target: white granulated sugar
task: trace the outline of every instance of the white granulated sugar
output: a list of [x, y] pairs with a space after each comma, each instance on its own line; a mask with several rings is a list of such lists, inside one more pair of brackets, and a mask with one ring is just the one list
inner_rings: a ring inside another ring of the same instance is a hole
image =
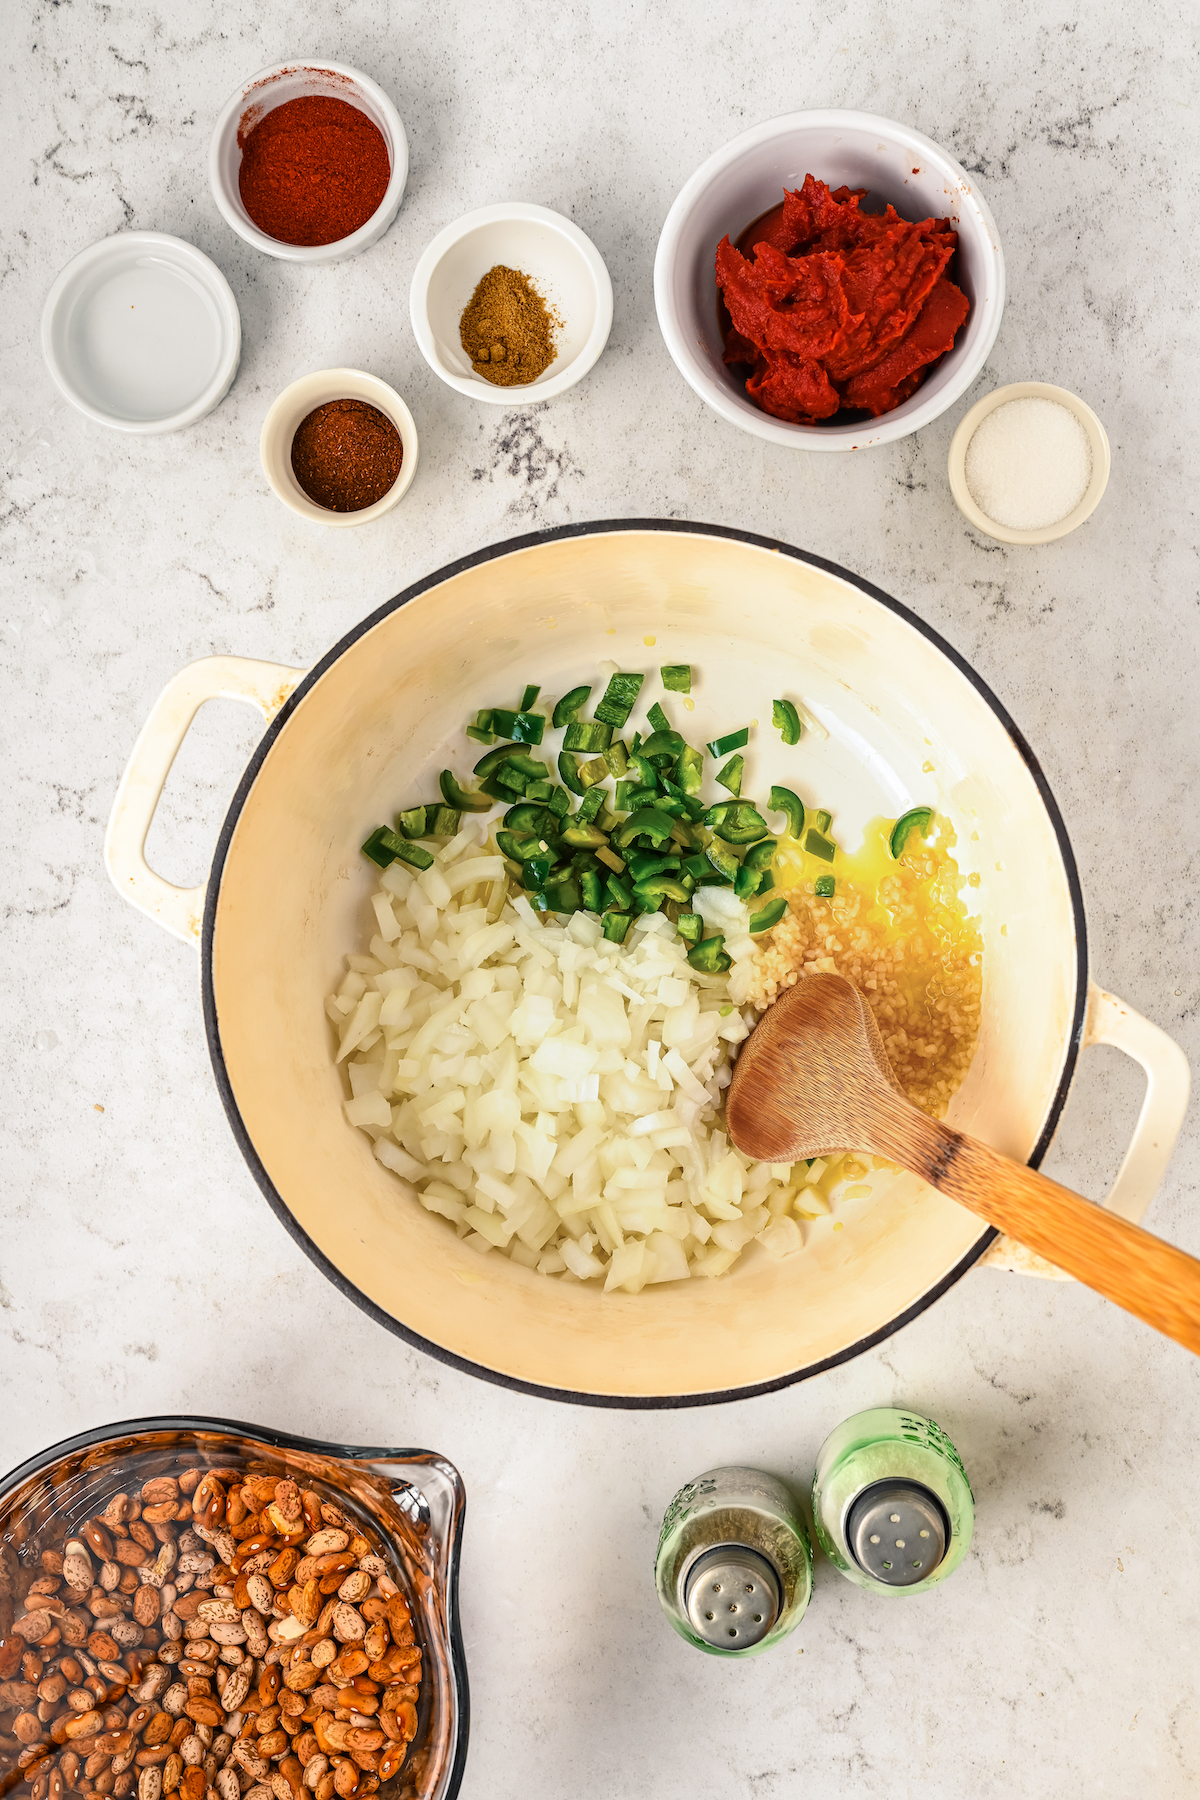
[[1092, 459], [1088, 436], [1079, 420], [1067, 407], [1045, 398], [1029, 397], [1006, 402], [987, 415], [972, 436], [965, 457], [965, 480], [973, 501], [990, 520], [1013, 530], [1038, 530], [1060, 522], [1080, 503], [1091, 479]]

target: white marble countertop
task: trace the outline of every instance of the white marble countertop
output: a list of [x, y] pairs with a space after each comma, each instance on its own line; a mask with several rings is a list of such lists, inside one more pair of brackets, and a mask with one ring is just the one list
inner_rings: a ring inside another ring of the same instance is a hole
[[[1197, 692], [1197, 101], [1174, 6], [945, 6], [620, 5], [342, 0], [309, 22], [279, 0], [105, 6], [95, 0], [14, 0], [4, 49], [3, 384], [4, 1225], [0, 1245], [4, 1463], [106, 1419], [202, 1410], [348, 1441], [431, 1445], [460, 1465], [470, 1491], [462, 1598], [474, 1710], [464, 1797], [836, 1795], [883, 1800], [1073, 1793], [1183, 1800], [1200, 1773], [1195, 1361], [1081, 1289], [977, 1271], [879, 1350], [807, 1384], [735, 1407], [645, 1415], [550, 1406], [454, 1373], [385, 1334], [321, 1279], [264, 1206], [225, 1126], [203, 1043], [195, 955], [120, 902], [102, 869], [102, 832], [120, 770], [158, 688], [185, 661], [217, 650], [307, 664], [371, 607], [457, 555], [530, 528], [593, 517], [666, 514], [768, 532], [850, 566], [916, 609], [973, 661], [1027, 733], [1059, 798], [1082, 872], [1096, 976], [1200, 1055]], [[671, 197], [706, 154], [759, 118], [830, 104], [908, 119], [977, 172], [1008, 252], [1009, 302], [995, 353], [972, 393], [921, 436], [852, 459], [778, 452], [716, 420], [673, 370], [653, 317], [651, 257]], [[767, 1658], [736, 1668], [699, 1657], [669, 1633], [650, 1585], [657, 1521], [678, 1483], [718, 1461], [756, 1462], [804, 1483], [821, 1437], [853, 1409], [896, 1400], [934, 1415], [959, 1443], [979, 1498], [975, 1550], [938, 1596], [888, 1606], [818, 1567], [815, 1601], [797, 1636]], [[395, 99], [410, 134], [413, 173], [397, 224], [369, 254], [307, 272], [250, 253], [216, 214], [204, 173], [210, 123], [238, 80], [293, 54], [332, 56], [370, 72]], [[440, 385], [418, 355], [406, 316], [412, 266], [434, 232], [470, 207], [512, 196], [560, 208], [594, 238], [613, 275], [617, 309], [609, 348], [590, 379], [550, 406], [484, 410]], [[242, 312], [245, 351], [236, 386], [214, 415], [177, 437], [124, 442], [57, 400], [37, 353], [38, 313], [53, 275], [77, 249], [127, 226], [188, 237], [226, 271]], [[954, 509], [944, 471], [949, 437], [970, 401], [1000, 381], [1049, 378], [1084, 394], [1108, 425], [1114, 470], [1103, 506], [1079, 534], [1042, 550], [1010, 550], [975, 537]], [[299, 373], [341, 362], [377, 372], [405, 394], [421, 430], [421, 470], [400, 508], [362, 532], [321, 532], [284, 511], [261, 479], [256, 440], [269, 400]], [[183, 752], [150, 845], [166, 875], [198, 880], [255, 729], [244, 709], [209, 707]], [[1087, 1054], [1048, 1167], [1093, 1195], [1112, 1178], [1137, 1108], [1141, 1078], [1115, 1051]], [[1193, 1115], [1150, 1218], [1157, 1230], [1200, 1251], [1200, 1136]]]

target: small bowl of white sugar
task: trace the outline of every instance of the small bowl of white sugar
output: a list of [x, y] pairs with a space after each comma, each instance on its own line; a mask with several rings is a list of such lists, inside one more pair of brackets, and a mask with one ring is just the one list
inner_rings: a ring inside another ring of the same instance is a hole
[[1038, 382], [1022, 382], [999, 388], [972, 407], [956, 429], [949, 451], [949, 480], [956, 504], [974, 527], [999, 542], [1037, 546], [1065, 536], [1088, 518], [1099, 502], [1107, 484], [1111, 459], [1108, 438], [1098, 417], [1081, 399], [1060, 387]]

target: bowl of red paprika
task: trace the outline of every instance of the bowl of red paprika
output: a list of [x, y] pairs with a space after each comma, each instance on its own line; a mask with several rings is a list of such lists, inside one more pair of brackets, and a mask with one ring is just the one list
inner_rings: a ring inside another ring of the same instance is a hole
[[346, 260], [371, 246], [387, 231], [401, 204], [408, 172], [407, 138], [400, 116], [385, 92], [366, 75], [339, 63], [292, 61], [257, 72], [234, 92], [218, 117], [210, 144], [209, 177], [216, 204], [229, 225], [245, 241], [266, 254], [303, 264]]
[[682, 376], [709, 407], [738, 428], [786, 448], [849, 452], [896, 440], [932, 422], [961, 396], [982, 369], [998, 333], [1005, 297], [1004, 260], [996, 225], [975, 181], [947, 151], [909, 126], [863, 112], [827, 110], [791, 114], [759, 124], [716, 151], [688, 180], [668, 212], [655, 257], [655, 302], [664, 341]]

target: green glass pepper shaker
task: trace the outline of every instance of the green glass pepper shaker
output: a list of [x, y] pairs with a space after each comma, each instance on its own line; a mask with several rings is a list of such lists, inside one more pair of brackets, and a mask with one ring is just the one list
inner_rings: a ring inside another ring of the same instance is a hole
[[808, 1605], [812, 1587], [812, 1555], [807, 1529], [796, 1499], [784, 1483], [771, 1474], [741, 1465], [712, 1469], [681, 1488], [668, 1506], [661, 1529], [655, 1568], [656, 1587], [666, 1618], [681, 1637], [706, 1653], [719, 1656], [752, 1656], [770, 1648], [796, 1628]]
[[901, 1409], [877, 1408], [854, 1415], [831, 1433], [819, 1450], [812, 1492], [815, 1530], [822, 1548], [843, 1577], [874, 1593], [920, 1594], [944, 1581], [962, 1561], [971, 1542], [974, 1517], [973, 1494], [956, 1447], [933, 1420]]

